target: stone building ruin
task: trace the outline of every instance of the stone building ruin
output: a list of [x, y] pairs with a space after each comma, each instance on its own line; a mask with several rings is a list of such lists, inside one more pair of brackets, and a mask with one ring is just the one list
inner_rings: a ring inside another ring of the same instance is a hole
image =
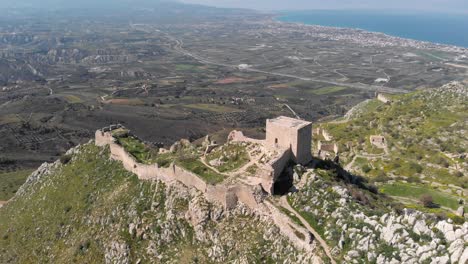
[[[292, 141], [284, 145], [289, 144], [290, 148], [279, 147], [271, 152], [266, 149], [266, 140], [256, 140], [245, 137], [242, 132], [234, 131], [228, 136], [231, 141], [240, 140], [260, 146], [272, 157], [272, 161], [264, 166], [264, 170], [259, 170], [259, 181], [247, 182], [241, 180], [224, 182], [212, 185], [206, 182], [198, 175], [172, 162], [168, 167], [161, 167], [157, 164], [144, 164], [140, 163], [120, 145], [116, 143], [115, 132], [119, 129], [126, 129], [120, 125], [115, 125], [95, 131], [95, 145], [101, 147], [109, 147], [111, 160], [120, 161], [125, 169], [133, 173], [141, 180], [159, 180], [169, 185], [183, 185], [197, 190], [202, 193], [206, 200], [221, 205], [226, 211], [233, 210], [240, 203], [262, 217], [269, 216], [282, 234], [289, 238], [299, 248], [307, 250], [313, 250], [313, 239], [305, 228], [296, 224], [271, 203], [265, 200], [266, 196], [265, 190], [272, 194], [273, 177], [281, 172], [291, 159], [308, 160], [308, 154], [299, 145], [303, 140], [311, 138], [305, 132], [299, 133], [300, 129]], [[216, 145], [210, 140], [206, 140], [206, 146]], [[292, 142], [299, 143], [295, 146], [293, 155]], [[160, 149], [161, 154], [170, 150]], [[311, 131], [309, 126], [304, 131]], [[278, 136], [274, 132], [272, 136]], [[303, 128], [308, 126], [300, 126]]]
[[267, 119], [266, 124], [266, 146], [271, 150], [280, 148], [289, 149], [292, 153], [292, 158], [296, 163], [305, 165], [312, 160], [311, 147], [312, 123], [297, 119], [281, 116], [274, 119]]
[[391, 104], [392, 102], [392, 100], [388, 98], [389, 97], [384, 94], [380, 93], [377, 94], [377, 99], [382, 102], [386, 104]]
[[303, 165], [307, 165], [312, 159], [311, 147], [312, 137], [312, 123], [302, 120], [281, 116], [274, 119], [268, 119], [266, 122], [266, 139], [262, 140], [254, 139], [246, 137], [241, 131], [232, 131], [228, 137], [228, 141], [246, 142], [256, 143], [260, 145], [264, 153], [264, 157], [257, 164], [259, 168], [256, 177], [261, 186], [267, 193], [271, 194], [275, 193], [275, 185], [282, 184], [287, 186], [290, 179], [281, 178], [283, 170], [292, 162]]
[[372, 135], [374, 136], [370, 136], [370, 143], [378, 148], [385, 148], [387, 143], [386, 142], [385, 137], [378, 135]]
[[[136, 162], [122, 147], [115, 143], [112, 131], [123, 127], [119, 124], [96, 131], [96, 146], [110, 146], [112, 158], [123, 162], [125, 168], [135, 173], [141, 179], [163, 179], [167, 181], [176, 180], [188, 186], [192, 186], [205, 193], [210, 197], [214, 197], [227, 208], [231, 208], [235, 205], [237, 200], [250, 204], [254, 207], [256, 203], [253, 194], [253, 189], [259, 186], [268, 194], [275, 194], [275, 184], [291, 181], [282, 177], [282, 173], [290, 163], [306, 165], [312, 160], [311, 146], [312, 138], [312, 122], [281, 116], [266, 121], [266, 139], [262, 140], [249, 138], [239, 131], [233, 131], [229, 134], [228, 141], [253, 143], [261, 154], [259, 159], [254, 161], [259, 170], [247, 181], [239, 181], [233, 185], [225, 186], [221, 184], [212, 186], [203, 182], [197, 175], [179, 167], [175, 164], [171, 164], [170, 168], [160, 168], [157, 164], [147, 165]], [[205, 153], [218, 145], [210, 143], [206, 147]], [[289, 186], [281, 186], [287, 188]]]

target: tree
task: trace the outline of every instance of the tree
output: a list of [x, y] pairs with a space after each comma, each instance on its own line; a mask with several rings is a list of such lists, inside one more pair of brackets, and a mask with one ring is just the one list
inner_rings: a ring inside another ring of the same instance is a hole
[[420, 198], [420, 200], [421, 204], [425, 207], [430, 208], [434, 206], [433, 199], [434, 198], [430, 195], [429, 195], [425, 194], [427, 195], [422, 195]]

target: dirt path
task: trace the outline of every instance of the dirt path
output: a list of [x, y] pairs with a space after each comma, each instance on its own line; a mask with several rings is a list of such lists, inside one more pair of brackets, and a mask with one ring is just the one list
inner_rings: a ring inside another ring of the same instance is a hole
[[389, 156], [388, 148], [386, 146], [384, 149], [385, 153], [381, 154], [366, 154], [368, 155], [360, 154], [355, 154], [351, 162], [350, 162], [343, 168], [347, 171], [351, 171], [353, 168], [353, 166], [357, 158], [363, 158], [368, 160], [371, 159], [385, 158]]
[[336, 263], [332, 256], [331, 251], [331, 250], [324, 240], [322, 238], [309, 224], [299, 213], [290, 206], [287, 200], [287, 196], [283, 196], [280, 200], [280, 205], [296, 216], [307, 229], [308, 231], [312, 233], [319, 243], [324, 250], [326, 254], [329, 258], [332, 264], [336, 264]]
[[0, 208], [1, 208], [5, 205], [6, 205], [8, 201], [0, 201]]

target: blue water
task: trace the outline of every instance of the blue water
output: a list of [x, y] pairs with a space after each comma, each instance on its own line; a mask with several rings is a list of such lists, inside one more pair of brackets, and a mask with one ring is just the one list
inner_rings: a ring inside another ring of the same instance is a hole
[[278, 20], [288, 22], [297, 22], [306, 24], [350, 28], [360, 28], [368, 31], [381, 32], [391, 35], [400, 37], [432, 42], [459, 46], [468, 48], [468, 15], [454, 14], [417, 14], [374, 11], [348, 11], [341, 10], [337, 11], [325, 10], [319, 11], [304, 11], [284, 12]]

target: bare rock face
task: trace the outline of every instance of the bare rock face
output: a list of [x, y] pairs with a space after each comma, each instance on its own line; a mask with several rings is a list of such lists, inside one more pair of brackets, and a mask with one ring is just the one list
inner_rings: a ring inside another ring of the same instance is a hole
[[267, 196], [267, 195], [260, 184], [253, 187], [253, 194], [255, 198], [255, 200], [259, 203], [263, 202]]
[[198, 196], [193, 199], [189, 202], [189, 207], [186, 215], [186, 219], [191, 222], [193, 226], [201, 226], [203, 227], [210, 219], [210, 214], [211, 212], [209, 206], [203, 199]]
[[47, 176], [53, 173], [54, 170], [60, 166], [60, 163], [61, 162], [57, 161], [53, 163], [44, 163], [35, 171], [28, 177], [26, 181], [18, 190], [16, 194], [16, 196], [23, 196], [28, 193], [28, 189], [33, 186], [41, 180], [42, 178]]
[[106, 249], [105, 258], [105, 263], [122, 264], [129, 264], [130, 262], [129, 254], [130, 250], [129, 246], [124, 242], [113, 241]]
[[176, 142], [170, 147], [169, 151], [172, 153], [174, 153], [181, 149], [181, 145], [180, 142]]
[[464, 206], [460, 206], [457, 210], [457, 214], [462, 217], [464, 217], [465, 212], [464, 211]]

